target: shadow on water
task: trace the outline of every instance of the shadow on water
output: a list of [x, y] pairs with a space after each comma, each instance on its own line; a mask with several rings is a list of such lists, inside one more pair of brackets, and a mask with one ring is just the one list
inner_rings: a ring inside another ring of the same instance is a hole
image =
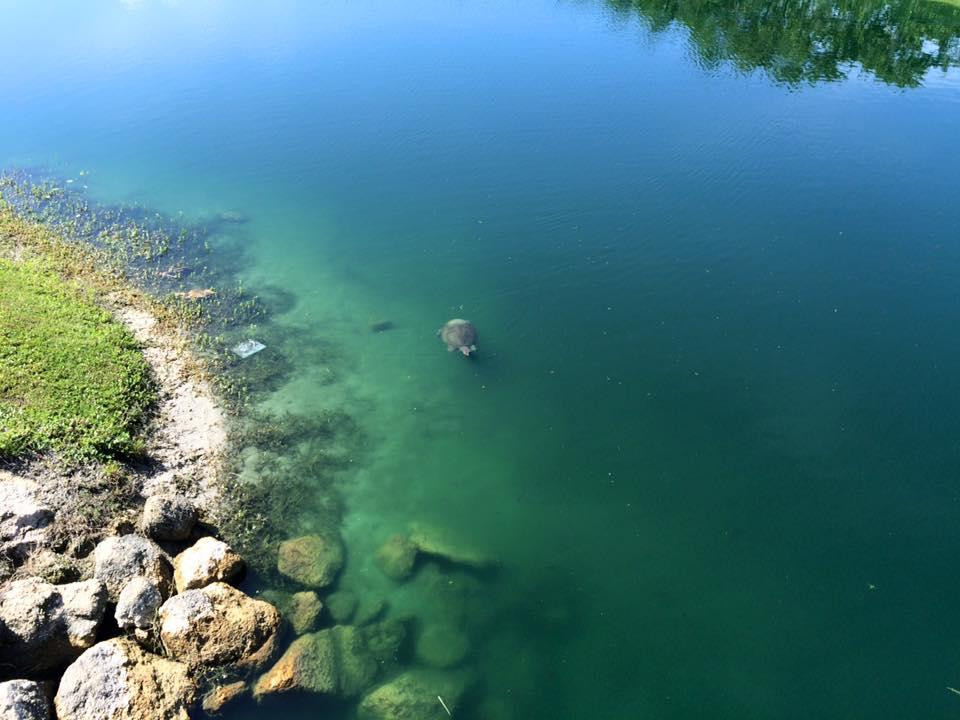
[[824, 0], [744, 0], [721, 2], [714, 0], [607, 0], [607, 5], [621, 18], [637, 18], [653, 33], [662, 33], [679, 24], [688, 31], [690, 45], [699, 63], [709, 69], [728, 64], [745, 73], [761, 69], [777, 82], [799, 85], [842, 80], [857, 65], [883, 82], [902, 87], [919, 87], [930, 69], [946, 70], [960, 64], [960, 6], [937, 0], [841, 0], [828, 2]]

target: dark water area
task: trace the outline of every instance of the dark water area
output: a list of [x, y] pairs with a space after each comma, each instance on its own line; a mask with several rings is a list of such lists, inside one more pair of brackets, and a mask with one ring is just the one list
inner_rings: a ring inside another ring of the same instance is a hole
[[[434, 624], [454, 625], [470, 639], [466, 665], [480, 678], [454, 718], [952, 718], [960, 709], [960, 602], [954, 567], [960, 550], [960, 336], [960, 186], [953, 168], [960, 151], [960, 6], [934, 0], [807, 2], [570, 2], [254, 3], [98, 2], [79, 5], [0, 2], [0, 168], [40, 168], [95, 204], [143, 208], [196, 230], [199, 269], [194, 281], [262, 295], [266, 312], [229, 326], [222, 343], [253, 336], [267, 342], [251, 410], [258, 417], [297, 417], [305, 429], [292, 443], [266, 451], [253, 441], [240, 455], [239, 477], [271, 495], [285, 477], [307, 496], [272, 519], [291, 536], [339, 522], [348, 550], [339, 588], [388, 603], [387, 616], [407, 619], [413, 636]], [[412, 524], [441, 528], [500, 561], [499, 571], [480, 573], [426, 561], [407, 583], [394, 583], [372, 561], [379, 545]], [[302, 695], [239, 703], [225, 717], [353, 717], [353, 706]], [[446, 353], [434, 331], [451, 317], [467, 317], [479, 328], [479, 353], [472, 360]], [[252, 593], [277, 582], [265, 572], [247, 583]]]

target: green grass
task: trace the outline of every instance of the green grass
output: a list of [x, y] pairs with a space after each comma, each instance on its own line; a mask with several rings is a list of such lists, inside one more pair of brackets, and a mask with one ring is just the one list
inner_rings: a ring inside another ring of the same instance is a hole
[[[156, 397], [149, 368], [132, 334], [106, 311], [95, 305], [93, 290], [76, 279], [67, 279], [40, 258], [16, 262], [0, 258], [0, 457], [12, 457], [35, 451], [53, 451], [70, 460], [102, 459], [139, 453], [143, 442], [139, 434], [145, 414]], [[4, 233], [5, 223], [0, 223], [0, 234]]]

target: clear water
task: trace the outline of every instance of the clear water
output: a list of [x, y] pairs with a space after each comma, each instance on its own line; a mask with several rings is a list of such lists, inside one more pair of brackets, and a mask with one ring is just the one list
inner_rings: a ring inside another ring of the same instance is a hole
[[[236, 209], [251, 218], [237, 233], [247, 247], [246, 286], [283, 286], [297, 301], [278, 321], [296, 330], [302, 352], [293, 378], [263, 402], [305, 414], [336, 407], [353, 413], [370, 440], [368, 451], [340, 480], [350, 561], [342, 582], [364, 595], [387, 597], [395, 614], [442, 615], [441, 578], [428, 568], [406, 587], [390, 584], [370, 562], [375, 547], [413, 520], [450, 527], [503, 560], [503, 570], [479, 587], [486, 612], [466, 619], [484, 689], [458, 716], [492, 718], [952, 718], [960, 711], [960, 699], [945, 688], [960, 684], [960, 486], [960, 338], [960, 207], [955, 163], [960, 154], [959, 8], [931, 1], [841, 4], [808, 34], [803, 21], [827, 6], [808, 3], [681, 5], [525, 0], [291, 3], [155, 2], [0, 3], [0, 166], [44, 167], [83, 184], [103, 203], [132, 202], [196, 218]], [[469, 317], [480, 330], [480, 354], [474, 362], [445, 353], [433, 331], [451, 316]], [[298, 696], [268, 704], [277, 717], [306, 718], [339, 711]], [[311, 358], [318, 342], [336, 347], [336, 383]], [[382, 319], [396, 328], [376, 335], [368, 325]], [[233, 717], [256, 717], [256, 707], [240, 705]], [[824, 37], [844, 39], [835, 54]]]

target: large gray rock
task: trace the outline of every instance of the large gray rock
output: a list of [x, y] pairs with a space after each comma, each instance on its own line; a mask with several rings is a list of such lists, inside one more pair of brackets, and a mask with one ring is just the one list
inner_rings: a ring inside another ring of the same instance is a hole
[[197, 511], [195, 505], [188, 499], [182, 496], [171, 494], [161, 494], [148, 497], [145, 503], [141, 520], [141, 528], [145, 535], [154, 539], [164, 541], [181, 541], [188, 538], [197, 520]]
[[281, 618], [276, 608], [269, 603], [251, 598], [240, 591], [223, 583], [214, 583], [203, 588], [190, 590], [169, 599], [161, 607], [159, 613], [161, 639], [170, 656], [191, 666], [254, 668], [271, 660], [277, 647]]
[[345, 553], [342, 540], [334, 534], [310, 535], [295, 538], [281, 543], [278, 549], [278, 569], [280, 573], [304, 585], [314, 588], [322, 588], [332, 584], [343, 565]]
[[33, 481], [15, 476], [4, 471], [0, 471], [0, 552], [9, 557], [22, 561], [35, 549], [44, 543], [47, 529], [54, 517], [54, 511], [39, 498], [39, 485]]
[[116, 602], [123, 587], [135, 577], [142, 576], [153, 582], [164, 597], [168, 596], [172, 588], [172, 567], [168, 558], [160, 547], [148, 539], [136, 535], [111, 536], [100, 542], [94, 550], [94, 577], [100, 580], [106, 585], [110, 600]]
[[97, 631], [104, 614], [107, 600], [106, 589], [100, 581], [92, 580], [56, 586], [32, 577], [9, 583], [0, 593], [0, 673], [6, 668], [15, 667], [29, 675], [33, 673], [57, 667], [71, 660], [94, 643]]
[[157, 618], [158, 611], [163, 601], [163, 597], [154, 583], [141, 576], [129, 580], [120, 593], [115, 610], [115, 618], [120, 628], [128, 630], [146, 630], [153, 626]]
[[98, 644], [84, 652], [64, 673], [55, 697], [55, 706], [58, 720], [189, 720], [188, 712], [196, 697], [197, 689], [186, 665], [148, 653], [133, 641], [123, 638], [116, 638]]
[[42, 686], [36, 682], [28, 680], [14, 680], [0, 683], [0, 720], [51, 720], [50, 704]]
[[235, 578], [244, 568], [244, 560], [225, 543], [212, 537], [204, 537], [174, 558], [174, 579], [177, 592], [203, 587], [212, 583], [229, 581]]

